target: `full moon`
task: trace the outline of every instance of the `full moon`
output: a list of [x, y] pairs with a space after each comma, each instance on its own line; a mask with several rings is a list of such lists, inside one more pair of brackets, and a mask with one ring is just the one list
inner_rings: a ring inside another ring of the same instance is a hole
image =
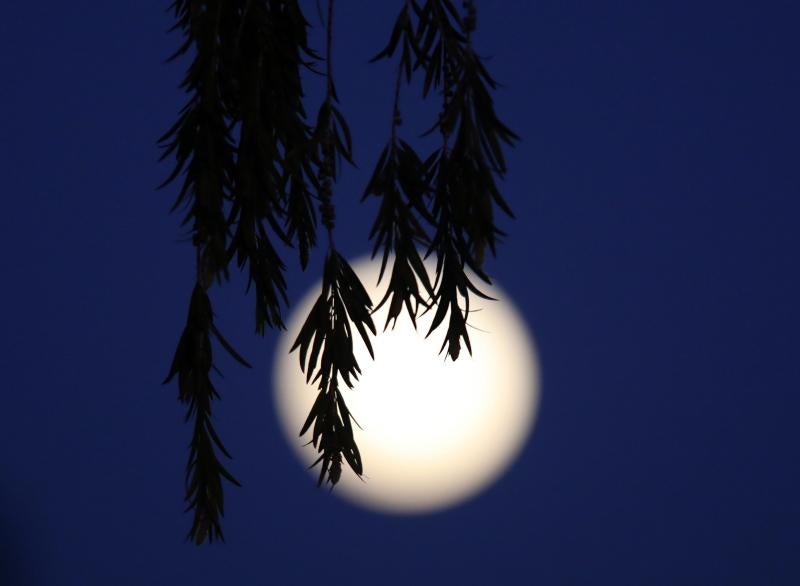
[[[342, 476], [333, 493], [353, 503], [377, 511], [402, 514], [430, 512], [450, 507], [473, 497], [502, 475], [520, 452], [532, 428], [538, 406], [539, 392], [538, 362], [530, 332], [508, 295], [497, 286], [483, 286], [482, 290], [497, 301], [470, 297], [469, 333], [472, 355], [464, 347], [456, 362], [440, 352], [448, 318], [426, 339], [433, 311], [418, 318], [416, 331], [406, 313], [384, 331], [388, 302], [373, 317], [378, 334], [372, 341], [375, 353], [374, 362], [356, 335], [356, 357], [363, 373], [352, 390], [343, 385], [345, 401], [359, 426], [353, 426], [365, 471], [361, 480], [344, 463]], [[278, 345], [274, 368], [274, 396], [277, 413], [288, 442], [304, 466], [310, 465], [318, 456], [307, 435], [301, 438], [297, 435], [316, 397], [317, 386], [306, 384], [297, 353], [288, 353], [322, 286], [318, 281], [295, 308]], [[382, 297], [391, 264], [378, 287], [379, 260], [361, 259], [351, 264], [376, 306]], [[432, 277], [433, 266], [426, 264]]]

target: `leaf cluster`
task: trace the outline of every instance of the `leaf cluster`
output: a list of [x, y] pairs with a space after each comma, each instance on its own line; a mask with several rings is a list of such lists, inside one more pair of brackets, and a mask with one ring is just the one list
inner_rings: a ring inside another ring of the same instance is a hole
[[338, 101], [333, 81], [329, 81], [327, 95], [319, 110], [315, 126], [309, 142], [313, 158], [318, 164], [318, 172], [317, 181], [320, 204], [320, 213], [323, 226], [332, 234], [335, 224], [335, 216], [334, 207], [332, 203], [333, 185], [338, 175], [338, 170], [343, 160], [354, 166], [352, 151], [352, 140], [348, 124], [337, 105]]
[[[512, 146], [518, 138], [496, 115], [491, 94], [498, 86], [472, 47], [471, 39], [477, 20], [474, 2], [463, 2], [466, 14], [462, 16], [450, 0], [407, 0], [397, 18], [388, 44], [374, 59], [390, 58], [400, 49], [390, 144], [382, 153], [365, 194], [382, 198], [371, 236], [374, 240], [373, 256], [383, 250], [383, 266], [390, 253], [396, 256], [384, 302], [391, 298], [390, 319], [396, 319], [404, 304], [412, 322], [420, 306], [436, 308], [428, 336], [450, 315], [442, 348], [454, 361], [459, 357], [462, 341], [471, 353], [467, 325], [470, 295], [486, 296], [472, 283], [467, 269], [487, 284], [491, 281], [482, 268], [486, 247], [495, 255], [497, 239], [504, 234], [495, 224], [495, 206], [513, 218], [512, 212], [499, 190], [496, 179], [506, 173], [503, 145]], [[406, 142], [398, 141], [396, 134], [401, 121], [398, 99], [402, 77], [410, 81], [413, 70], [422, 72], [422, 93], [425, 98], [435, 90], [442, 96], [442, 106], [437, 121], [425, 134], [438, 131], [442, 138], [441, 146], [423, 161]], [[434, 255], [436, 262], [435, 283], [430, 285], [417, 250], [418, 245], [426, 247], [425, 256]], [[419, 283], [428, 294], [427, 302], [421, 296]]]
[[[364, 468], [341, 387], [352, 388], [362, 372], [353, 352], [356, 333], [373, 356], [370, 335], [376, 335], [371, 313], [388, 303], [387, 328], [405, 311], [415, 325], [421, 311], [435, 312], [427, 336], [446, 322], [447, 329], [441, 350], [456, 361], [463, 343], [471, 353], [467, 324], [471, 295], [485, 296], [471, 279], [491, 282], [482, 267], [485, 248], [493, 253], [501, 232], [494, 222], [495, 208], [513, 216], [496, 183], [505, 173], [504, 147], [512, 146], [518, 137], [496, 116], [491, 94], [498, 86], [472, 47], [471, 36], [477, 21], [473, 0], [465, 0], [463, 16], [450, 0], [404, 0], [386, 46], [371, 61], [398, 56], [390, 135], [361, 198], [380, 201], [370, 232], [373, 256], [382, 256], [380, 275], [389, 274], [386, 292], [376, 307], [334, 243], [335, 214], [333, 189], [342, 161], [354, 165], [352, 136], [339, 104], [332, 68], [333, 0], [328, 0], [325, 66], [326, 93], [313, 125], [307, 123], [300, 72], [324, 60], [308, 46], [307, 23], [297, 0], [173, 0], [172, 9], [183, 41], [171, 59], [194, 55], [181, 86], [189, 96], [174, 125], [161, 137], [162, 159], [172, 157], [176, 163], [163, 185], [180, 183], [173, 210], [184, 209], [183, 221], [196, 251], [196, 279], [186, 322], [166, 382], [178, 378], [179, 396], [194, 424], [186, 476], [186, 501], [195, 516], [188, 536], [197, 544], [222, 538], [223, 480], [239, 484], [220, 461], [217, 451], [229, 456], [211, 422], [211, 403], [219, 396], [211, 380], [213, 340], [245, 366], [250, 366], [215, 328], [208, 288], [227, 280], [232, 261], [247, 275], [248, 290], [254, 290], [256, 333], [263, 334], [267, 328], [283, 328], [282, 307], [287, 304], [285, 265], [275, 245], [297, 246], [300, 266], [305, 269], [317, 240], [317, 214], [328, 235], [322, 289], [293, 346], [308, 381], [317, 385], [318, 394], [299, 435], [310, 433], [320, 471], [317, 483], [335, 485], [341, 477], [343, 460], [360, 478]], [[403, 122], [399, 106], [402, 83], [411, 84], [414, 74], [421, 74], [423, 100], [436, 93], [442, 98], [440, 115], [426, 134], [439, 132], [442, 145], [423, 158], [398, 132]], [[436, 261], [435, 279], [429, 278], [423, 260], [432, 255]]]
[[310, 143], [319, 166], [319, 185], [320, 215], [329, 237], [329, 248], [324, 265], [322, 290], [291, 350], [299, 350], [300, 366], [307, 376], [307, 381], [318, 383], [318, 396], [300, 432], [301, 437], [312, 429], [311, 443], [320, 454], [311, 467], [320, 465], [318, 484], [328, 481], [332, 488], [341, 478], [342, 457], [359, 478], [364, 470], [354, 437], [350, 414], [339, 388], [339, 378], [351, 389], [361, 371], [353, 351], [353, 329], [357, 331], [372, 356], [373, 350], [367, 330], [375, 335], [375, 328], [371, 318], [372, 302], [357, 276], [344, 258], [336, 250], [333, 237], [335, 217], [332, 199], [334, 182], [342, 159], [353, 165], [351, 136], [346, 120], [339, 109], [332, 64], [333, 1], [329, 0], [326, 27], [326, 95], [320, 109]]
[[375, 335], [375, 327], [371, 318], [372, 302], [357, 276], [343, 257], [332, 249], [325, 260], [322, 290], [290, 350], [299, 350], [300, 367], [306, 373], [307, 381], [318, 382], [318, 396], [300, 432], [301, 436], [312, 429], [311, 442], [321, 455], [312, 466], [322, 463], [318, 483], [322, 484], [327, 473], [330, 484], [335, 485], [340, 478], [342, 455], [356, 475], [361, 476], [363, 469], [358, 448], [354, 439], [350, 413], [338, 386], [339, 378], [351, 389], [362, 371], [354, 355], [354, 329], [358, 334], [373, 358], [374, 354], [368, 331]]
[[196, 511], [190, 533], [191, 538], [198, 544], [205, 540], [224, 539], [219, 519], [224, 512], [222, 478], [239, 485], [238, 481], [231, 475], [217, 457], [214, 446], [230, 458], [211, 421], [211, 401], [219, 397], [210, 376], [211, 369], [215, 369], [212, 361], [211, 338], [215, 338], [244, 366], [250, 366], [230, 345], [215, 326], [210, 301], [206, 292], [200, 285], [196, 285], [191, 297], [187, 324], [182, 334], [169, 372], [164, 382], [168, 383], [177, 375], [180, 401], [187, 405], [186, 420], [195, 419], [186, 476], [186, 499], [189, 508]]
[[380, 277], [381, 279], [389, 259], [393, 255], [391, 274], [386, 292], [376, 310], [389, 301], [386, 326], [395, 322], [405, 305], [407, 313], [414, 324], [420, 306], [428, 308], [428, 301], [434, 293], [418, 247], [430, 243], [423, 221], [433, 221], [425, 205], [428, 194], [424, 164], [410, 145], [394, 136], [392, 142], [384, 148], [371, 178], [365, 190], [362, 200], [371, 195], [380, 199], [380, 206], [370, 233], [370, 238], [374, 240], [373, 257], [382, 250]]
[[[208, 312], [191, 310], [173, 362], [170, 380], [175, 373], [197, 373], [198, 361], [188, 348], [201, 343], [206, 362], [211, 363], [210, 337], [197, 338], [208, 326], [201, 320], [212, 314], [206, 291], [213, 282], [227, 280], [231, 261], [248, 274], [248, 289], [255, 289], [255, 330], [262, 335], [266, 328], [284, 328], [281, 306], [287, 302], [283, 263], [274, 246], [275, 239], [289, 245], [297, 244], [303, 267], [316, 240], [316, 217], [312, 200], [318, 166], [307, 147], [311, 130], [305, 120], [300, 69], [311, 66], [317, 57], [308, 44], [307, 23], [296, 0], [175, 0], [171, 7], [184, 40], [171, 59], [194, 53], [181, 87], [190, 96], [173, 126], [158, 140], [163, 148], [162, 159], [173, 156], [176, 164], [162, 186], [179, 180], [180, 188], [172, 210], [185, 209], [182, 225], [189, 229], [192, 242], [197, 251], [197, 278], [192, 308], [201, 290]], [[218, 463], [213, 446], [226, 453], [210, 425], [210, 398], [217, 395], [208, 379], [187, 374], [180, 385], [180, 398], [194, 397], [187, 416], [195, 420], [187, 482], [187, 500], [195, 515], [189, 537], [200, 544], [207, 537], [222, 537], [218, 522], [222, 511], [222, 479], [234, 480]], [[238, 357], [232, 347], [216, 336], [224, 348]]]

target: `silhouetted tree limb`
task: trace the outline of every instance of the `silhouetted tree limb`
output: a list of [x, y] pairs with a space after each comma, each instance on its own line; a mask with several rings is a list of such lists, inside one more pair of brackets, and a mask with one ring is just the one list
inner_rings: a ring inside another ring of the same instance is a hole
[[352, 164], [352, 142], [348, 126], [337, 106], [338, 98], [335, 87], [332, 58], [334, 1], [328, 0], [326, 28], [326, 91], [312, 138], [321, 162], [319, 181], [320, 215], [328, 234], [329, 248], [324, 267], [321, 293], [291, 349], [299, 349], [300, 365], [307, 375], [307, 380], [319, 381], [318, 396], [300, 433], [301, 437], [313, 427], [311, 442], [321, 455], [312, 466], [321, 465], [318, 483], [328, 482], [333, 486], [340, 480], [342, 456], [356, 475], [362, 476], [363, 468], [350, 421], [351, 417], [339, 388], [339, 377], [351, 388], [361, 370], [354, 356], [352, 324], [357, 330], [372, 356], [373, 352], [367, 329], [374, 335], [375, 329], [371, 317], [372, 302], [359, 279], [342, 256], [336, 250], [334, 241], [335, 209], [332, 201], [333, 185], [337, 176], [337, 164], [341, 158]]
[[[173, 210], [186, 209], [182, 222], [196, 250], [196, 277], [186, 323], [165, 383], [178, 378], [179, 396], [193, 425], [186, 479], [186, 501], [195, 516], [188, 536], [197, 544], [222, 538], [223, 480], [239, 484], [220, 462], [217, 451], [230, 458], [211, 422], [211, 402], [219, 397], [211, 379], [213, 340], [244, 366], [249, 366], [215, 326], [208, 288], [228, 280], [231, 261], [247, 273], [248, 289], [254, 289], [256, 332], [283, 328], [282, 306], [288, 302], [283, 262], [275, 244], [297, 246], [300, 266], [305, 269], [317, 240], [317, 210], [328, 237], [321, 292], [291, 350], [299, 353], [301, 367], [318, 388], [318, 396], [299, 434], [310, 433], [320, 467], [318, 482], [338, 483], [344, 460], [358, 477], [364, 470], [340, 383], [352, 388], [361, 371], [353, 352], [355, 333], [372, 355], [373, 304], [360, 281], [335, 246], [334, 187], [342, 160], [353, 164], [352, 137], [340, 107], [333, 74], [334, 1], [328, 0], [325, 28], [325, 96], [312, 127], [305, 120], [301, 68], [312, 70], [321, 59], [309, 46], [306, 19], [297, 0], [173, 0], [172, 9], [184, 40], [172, 58], [193, 55], [182, 85], [189, 97], [176, 122], [161, 138], [162, 158], [173, 157], [176, 164], [163, 185], [182, 179]], [[495, 180], [505, 174], [503, 146], [511, 146], [518, 137], [497, 118], [490, 93], [497, 86], [470, 42], [477, 20], [473, 0], [463, 1], [463, 16], [450, 0], [404, 0], [386, 46], [372, 61], [398, 56], [389, 137], [361, 199], [377, 198], [380, 203], [369, 237], [373, 242], [373, 257], [381, 253], [381, 279], [392, 258], [388, 287], [378, 306], [390, 304], [385, 328], [405, 311], [415, 325], [420, 311], [435, 311], [429, 335], [448, 320], [443, 348], [456, 361], [462, 342], [472, 351], [466, 328], [471, 295], [484, 296], [471, 279], [490, 280], [482, 268], [485, 248], [494, 253], [501, 232], [494, 223], [495, 207], [512, 216]], [[418, 72], [422, 75], [423, 99], [434, 91], [443, 99], [438, 119], [429, 132], [439, 132], [442, 145], [424, 158], [401, 136], [401, 89]], [[422, 255], [436, 258], [435, 280], [430, 281]]]
[[[266, 327], [283, 328], [281, 304], [286, 302], [285, 266], [273, 246], [273, 236], [287, 243], [297, 240], [302, 258], [315, 241], [315, 216], [309, 205], [309, 183], [316, 181], [315, 161], [306, 148], [310, 131], [304, 120], [300, 67], [310, 65], [316, 57], [306, 42], [307, 23], [295, 1], [177, 0], [171, 4], [184, 40], [173, 59], [194, 51], [194, 58], [181, 86], [190, 96], [176, 123], [159, 141], [164, 148], [162, 159], [174, 155], [177, 164], [163, 185], [184, 176], [173, 210], [182, 206], [187, 209], [182, 225], [190, 226], [192, 242], [197, 251], [197, 279], [189, 316], [167, 383], [177, 372], [182, 379], [180, 399], [191, 401], [188, 416], [196, 421], [190, 452], [186, 499], [195, 516], [189, 537], [198, 543], [223, 537], [219, 521], [223, 511], [222, 478], [237, 483], [218, 462], [213, 444], [226, 454], [211, 424], [211, 399], [218, 396], [208, 376], [211, 365], [211, 306], [206, 291], [212, 283], [229, 279], [228, 264], [235, 258], [240, 269], [248, 271], [248, 287], [255, 285], [255, 330], [262, 334]], [[226, 350], [240, 358], [231, 345], [216, 336]]]
[[471, 347], [466, 325], [469, 312], [470, 294], [487, 297], [475, 286], [467, 273], [466, 267], [487, 284], [491, 281], [482, 269], [486, 246], [494, 255], [497, 236], [503, 234], [494, 224], [494, 204], [511, 216], [511, 211], [497, 188], [494, 177], [506, 173], [500, 142], [512, 145], [517, 136], [497, 119], [486, 83], [493, 89], [497, 86], [472, 47], [471, 35], [476, 25], [476, 11], [472, 0], [465, 1], [466, 16], [462, 19], [449, 0], [427, 0], [420, 12], [417, 36], [420, 58], [417, 64], [425, 70], [424, 95], [436, 87], [442, 93], [442, 109], [433, 130], [441, 132], [442, 145], [424, 162], [434, 195], [431, 212], [434, 218], [435, 229], [427, 254], [436, 254], [436, 276], [434, 302], [437, 307], [428, 335], [442, 323], [449, 309], [449, 321], [443, 346], [454, 361], [459, 357], [462, 339], [471, 354]]
[[430, 242], [424, 223], [430, 224], [434, 221], [427, 208], [430, 191], [423, 162], [412, 147], [398, 137], [398, 128], [402, 123], [399, 101], [403, 76], [410, 83], [414, 61], [421, 58], [413, 25], [414, 2], [406, 1], [396, 21], [388, 45], [372, 61], [392, 57], [398, 47], [402, 44], [396, 75], [392, 111], [390, 139], [380, 156], [376, 167], [362, 197], [362, 201], [371, 195], [381, 199], [380, 207], [369, 237], [374, 240], [373, 257], [383, 250], [379, 280], [383, 278], [388, 259], [393, 255], [393, 264], [387, 290], [376, 310], [389, 301], [389, 306], [385, 328], [394, 323], [404, 307], [415, 326], [420, 305], [426, 308], [434, 293], [418, 248]]

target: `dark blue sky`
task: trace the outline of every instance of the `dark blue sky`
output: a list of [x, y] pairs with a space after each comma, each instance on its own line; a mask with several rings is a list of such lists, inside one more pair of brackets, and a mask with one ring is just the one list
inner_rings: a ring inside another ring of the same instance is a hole
[[[155, 192], [169, 165], [158, 165], [155, 139], [170, 125], [185, 97], [175, 88], [186, 64], [161, 65], [178, 43], [164, 1], [8, 3], [0, 20], [0, 169], [3, 209], [0, 215], [3, 397], [0, 413], [0, 563], [8, 584], [85, 585], [238, 584], [518, 584], [569, 585], [800, 584], [800, 473], [797, 468], [800, 352], [800, 230], [798, 11], [794, 2], [566, 2], [553, 0], [480, 2], [477, 43], [505, 88], [497, 97], [498, 109], [524, 140], [509, 157], [510, 171], [504, 189], [519, 219], [503, 223], [510, 234], [490, 270], [519, 304], [536, 336], [543, 370], [542, 404], [535, 432], [518, 462], [500, 482], [474, 500], [440, 515], [396, 519], [359, 510], [317, 489], [297, 465], [279, 432], [269, 397], [275, 334], [256, 338], [241, 279], [214, 295], [221, 326], [255, 367], [249, 372], [223, 360], [222, 402], [216, 408], [219, 429], [236, 458], [231, 466], [245, 487], [227, 492], [226, 545], [196, 548], [183, 541], [191, 517], [182, 513], [183, 469], [189, 435], [175, 386], [160, 387], [185, 318], [192, 277], [191, 247], [178, 243], [178, 217], [167, 215], [175, 191]], [[365, 62], [384, 43], [400, 2], [338, 1], [335, 73], [343, 108], [353, 129], [358, 170], [348, 171], [335, 193], [340, 218], [338, 240], [350, 256], [366, 251], [367, 224], [376, 208], [356, 203], [388, 130], [392, 66]], [[306, 275], [293, 266], [288, 278], [295, 298], [319, 275], [319, 254]], [[417, 111], [408, 99], [405, 130], [426, 128]], [[308, 87], [314, 112], [320, 87]], [[307, 12], [319, 30], [313, 1]]]

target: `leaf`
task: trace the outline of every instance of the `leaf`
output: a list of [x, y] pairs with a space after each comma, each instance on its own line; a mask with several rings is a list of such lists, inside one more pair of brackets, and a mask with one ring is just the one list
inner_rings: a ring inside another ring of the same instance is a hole
[[383, 58], [389, 57], [393, 55], [402, 33], [409, 23], [409, 19], [407, 7], [404, 6], [397, 18], [391, 34], [389, 42], [384, 49], [369, 60], [369, 63], [373, 63]]
[[235, 360], [244, 366], [248, 368], [253, 368], [227, 341], [222, 335], [215, 325], [211, 324], [211, 330], [222, 345]]

